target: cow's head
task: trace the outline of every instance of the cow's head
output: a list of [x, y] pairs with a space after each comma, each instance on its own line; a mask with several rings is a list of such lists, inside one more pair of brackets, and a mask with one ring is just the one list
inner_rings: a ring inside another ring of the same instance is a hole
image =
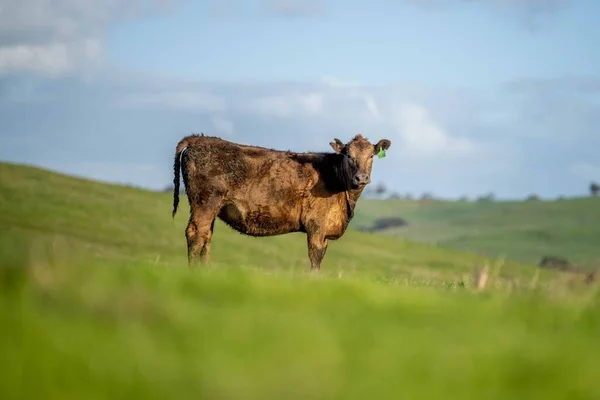
[[335, 152], [344, 155], [344, 169], [350, 175], [353, 188], [363, 187], [371, 182], [370, 176], [372, 169], [373, 157], [378, 154], [382, 150], [387, 150], [391, 145], [391, 141], [387, 139], [382, 139], [375, 145], [370, 143], [368, 139], [358, 133], [352, 140], [345, 144], [340, 140], [336, 138], [330, 144]]

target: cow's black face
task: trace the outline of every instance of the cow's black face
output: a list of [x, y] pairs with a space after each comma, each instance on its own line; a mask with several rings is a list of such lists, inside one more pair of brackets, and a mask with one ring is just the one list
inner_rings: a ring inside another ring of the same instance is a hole
[[391, 146], [391, 142], [386, 139], [382, 139], [375, 145], [371, 144], [368, 140], [360, 135], [356, 135], [351, 141], [345, 144], [336, 138], [330, 145], [336, 152], [344, 155], [345, 170], [347, 170], [352, 178], [351, 181], [353, 188], [360, 188], [365, 186], [371, 182], [371, 176], [373, 157], [382, 150], [386, 150]]

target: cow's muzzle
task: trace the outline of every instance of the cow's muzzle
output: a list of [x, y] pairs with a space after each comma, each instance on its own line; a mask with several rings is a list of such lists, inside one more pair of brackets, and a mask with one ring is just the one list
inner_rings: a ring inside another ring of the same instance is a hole
[[370, 183], [370, 176], [367, 174], [358, 174], [354, 175], [352, 183], [356, 186], [361, 187], [359, 186], [364, 186]]

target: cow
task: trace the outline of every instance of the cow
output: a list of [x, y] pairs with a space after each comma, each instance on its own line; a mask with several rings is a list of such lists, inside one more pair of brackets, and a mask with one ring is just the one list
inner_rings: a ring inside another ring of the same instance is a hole
[[336, 138], [330, 145], [335, 152], [292, 152], [235, 143], [217, 137], [194, 134], [181, 138], [176, 147], [174, 166], [173, 218], [176, 214], [179, 201], [180, 172], [190, 207], [190, 216], [185, 232], [187, 241], [188, 265], [207, 264], [210, 260], [210, 249], [215, 221], [217, 217], [230, 227], [244, 235], [263, 237], [298, 232], [306, 233], [311, 270], [319, 270], [330, 240], [336, 240], [342, 237], [354, 215], [355, 206], [365, 188], [371, 181], [373, 157], [377, 154], [381, 159], [392, 144], [389, 139], [381, 139], [375, 145], [359, 133], [346, 143]]

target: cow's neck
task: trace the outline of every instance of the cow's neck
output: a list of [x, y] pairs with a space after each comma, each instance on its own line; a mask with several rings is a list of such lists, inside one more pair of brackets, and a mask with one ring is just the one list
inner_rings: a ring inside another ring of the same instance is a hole
[[330, 188], [335, 192], [347, 192], [350, 190], [352, 183], [352, 173], [348, 170], [346, 162], [344, 160], [346, 156], [336, 154], [333, 163], [333, 173], [332, 182], [330, 182]]
[[338, 156], [334, 164], [334, 168], [336, 185], [341, 196], [343, 196], [346, 210], [344, 225], [344, 229], [349, 223], [354, 215], [354, 211], [356, 204], [362, 193], [364, 188], [356, 189], [352, 189], [352, 173], [347, 168], [343, 156]]
[[363, 187], [359, 189], [353, 189], [343, 192], [346, 208], [346, 225], [350, 222], [354, 215], [354, 211], [357, 203], [362, 193]]

